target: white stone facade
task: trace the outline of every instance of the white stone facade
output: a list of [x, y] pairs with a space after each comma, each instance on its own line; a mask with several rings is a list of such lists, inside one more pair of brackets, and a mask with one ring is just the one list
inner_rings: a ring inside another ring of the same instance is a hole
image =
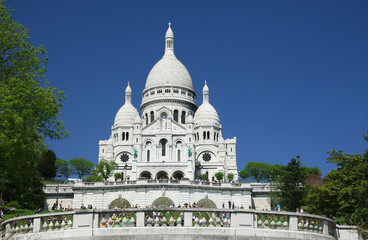
[[141, 117], [135, 107], [131, 103], [132, 90], [128, 83], [125, 93], [125, 103], [119, 110], [115, 117], [114, 124], [111, 129], [110, 139], [99, 141], [99, 162], [103, 159], [115, 161], [119, 166], [117, 172], [121, 172], [126, 180], [136, 180], [140, 178], [155, 179], [167, 179], [171, 178], [178, 179], [186, 178], [190, 180], [198, 179], [201, 174], [207, 174], [210, 180], [215, 179], [215, 173], [222, 172], [225, 177], [230, 173], [234, 174], [234, 180], [238, 180], [238, 174], [236, 160], [236, 137], [229, 139], [222, 139], [222, 128], [219, 117], [214, 107], [209, 102], [209, 89], [206, 82], [203, 89], [203, 103], [198, 107], [196, 101], [196, 93], [193, 88], [193, 82], [187, 69], [176, 57], [174, 53], [174, 34], [169, 25], [165, 38], [165, 53], [161, 60], [154, 65], [147, 78], [145, 88], [142, 93], [142, 102], [140, 107]]

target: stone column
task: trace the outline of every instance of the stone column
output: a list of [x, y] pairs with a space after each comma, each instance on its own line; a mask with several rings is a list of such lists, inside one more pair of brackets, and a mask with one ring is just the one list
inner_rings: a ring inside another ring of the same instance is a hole
[[298, 231], [298, 220], [297, 216], [290, 216], [289, 221], [289, 230], [294, 231]]
[[136, 223], [137, 225], [135, 226], [140, 227], [144, 227], [145, 225], [145, 213], [144, 211], [142, 212], [136, 212]]
[[328, 221], [324, 220], [323, 222], [322, 220], [323, 228], [323, 233], [324, 235], [328, 235], [329, 234], [329, 230]]
[[184, 212], [184, 227], [192, 227], [192, 212]]
[[38, 218], [34, 218], [33, 221], [33, 232], [34, 232], [36, 233], [41, 231], [42, 226], [41, 222], [41, 218], [39, 216]]

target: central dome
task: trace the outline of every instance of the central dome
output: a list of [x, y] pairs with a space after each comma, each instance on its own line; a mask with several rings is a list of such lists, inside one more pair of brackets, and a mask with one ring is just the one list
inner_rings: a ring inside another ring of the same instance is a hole
[[174, 53], [174, 36], [169, 23], [169, 27], [166, 33], [165, 38], [165, 53], [161, 60], [157, 62], [151, 70], [147, 78], [145, 88], [158, 87], [156, 86], [171, 85], [180, 86], [192, 89], [193, 91], [193, 85], [192, 80], [188, 71], [184, 65], [177, 59]]

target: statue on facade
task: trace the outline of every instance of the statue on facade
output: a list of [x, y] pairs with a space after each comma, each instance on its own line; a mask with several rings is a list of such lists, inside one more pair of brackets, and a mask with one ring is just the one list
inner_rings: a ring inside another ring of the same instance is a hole
[[192, 155], [192, 149], [190, 145], [188, 148], [188, 157], [191, 157]]
[[138, 155], [138, 151], [135, 146], [134, 148], [133, 146], [134, 151], [134, 155], [133, 153], [134, 159], [137, 159]]

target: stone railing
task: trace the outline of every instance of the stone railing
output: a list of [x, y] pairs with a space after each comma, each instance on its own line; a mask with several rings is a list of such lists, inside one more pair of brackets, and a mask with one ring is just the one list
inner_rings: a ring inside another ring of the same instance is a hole
[[136, 181], [131, 181], [133, 180], [127, 181], [105, 182], [79, 182], [75, 183], [74, 187], [87, 187], [92, 186], [96, 187], [107, 186], [119, 186], [123, 185], [144, 184], [170, 184], [191, 185], [192, 185], [215, 186], [217, 187], [219, 186], [226, 187], [245, 187], [250, 188], [250, 185], [245, 183], [233, 182], [235, 183], [227, 182], [220, 182], [204, 181], [192, 180], [194, 181], [186, 180], [174, 180], [164, 179], [160, 180], [150, 179], [139, 179]]
[[[268, 236], [268, 239], [288, 239], [288, 236], [293, 236], [293, 239], [337, 239], [336, 229], [336, 225], [331, 219], [315, 215], [280, 212], [234, 209], [176, 208], [128, 208], [124, 209], [88, 210], [80, 210], [73, 212], [34, 215], [14, 218], [4, 221], [1, 225], [4, 240], [13, 236], [22, 235], [29, 237], [33, 234], [47, 234], [41, 238], [46, 239], [48, 232], [52, 233], [53, 238], [63, 238], [69, 236], [74, 236], [78, 238], [78, 234], [89, 234], [97, 239], [98, 236], [111, 237], [122, 234], [133, 237], [137, 234], [173, 234], [177, 231], [187, 234], [197, 233], [206, 235], [206, 239], [210, 239], [211, 234], [220, 234], [242, 236]], [[193, 228], [204, 229], [199, 232], [188, 230]], [[162, 230], [166, 228], [178, 228], [174, 232], [170, 230]], [[138, 228], [145, 230], [128, 230]], [[159, 226], [161, 230], [153, 230]], [[195, 239], [196, 235], [192, 235], [191, 239]], [[124, 232], [118, 232], [118, 229], [124, 230]], [[109, 229], [115, 229], [110, 232]], [[36, 239], [38, 236], [32, 236]], [[215, 229], [223, 229], [219, 231]]]
[[74, 211], [69, 211], [71, 212], [66, 212], [46, 214], [40, 214], [18, 217], [10, 219], [5, 221], [1, 224], [1, 228], [3, 235], [2, 237], [5, 239], [15, 236], [33, 233], [52, 231], [55, 232], [73, 228], [73, 217], [75, 213]]

